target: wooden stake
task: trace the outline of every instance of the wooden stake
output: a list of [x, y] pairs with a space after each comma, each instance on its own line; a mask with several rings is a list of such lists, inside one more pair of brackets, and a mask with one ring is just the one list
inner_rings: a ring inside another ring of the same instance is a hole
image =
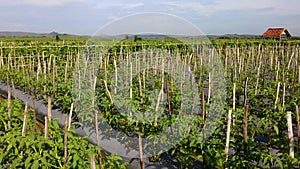
[[45, 123], [44, 121], [45, 124], [44, 129], [44, 136], [47, 140], [48, 136], [48, 121], [49, 123], [47, 116], [45, 116], [44, 119]]
[[142, 169], [146, 168], [144, 166], [143, 151], [142, 142], [142, 138], [141, 133], [138, 133], [139, 147], [140, 162], [140, 165], [141, 169]]
[[243, 130], [244, 142], [247, 142], [248, 138], [248, 134], [247, 130], [248, 126], [248, 105], [245, 105], [244, 108], [244, 115]]
[[233, 101], [233, 111], [235, 111], [236, 105], [236, 83], [233, 83], [233, 99], [232, 97]]
[[64, 82], [67, 83], [68, 73], [68, 60], [67, 58], [67, 62], [66, 62], [64, 75], [65, 77], [64, 78]]
[[68, 126], [68, 132], [70, 130], [72, 119], [72, 115], [73, 111], [74, 103], [71, 103], [70, 113], [69, 114], [69, 118], [68, 123], [69, 121]]
[[209, 77], [208, 90], [208, 95], [207, 102], [209, 105], [210, 101], [212, 87], [212, 74], [213, 73], [209, 72]]
[[25, 137], [26, 133], [26, 126], [28, 111], [28, 105], [26, 102], [25, 107], [24, 116], [22, 130], [22, 137]]
[[246, 77], [244, 85], [244, 105], [248, 104], [247, 103], [247, 91], [248, 81], [248, 77]]
[[255, 91], [255, 95], [259, 94], [258, 93], [258, 89], [259, 81], [260, 73], [261, 65], [260, 63], [257, 71], [256, 82]]
[[205, 122], [206, 118], [206, 114], [205, 105], [205, 99], [204, 90], [203, 88], [201, 92], [202, 98], [202, 118]]
[[226, 161], [228, 161], [229, 151], [230, 134], [231, 124], [231, 120], [232, 110], [229, 110], [228, 113], [228, 118], [227, 116], [228, 120], [227, 125], [226, 140], [225, 151], [226, 157]]
[[48, 111], [47, 109], [48, 115], [48, 120], [51, 121], [52, 115], [52, 111], [51, 113], [52, 109], [51, 98], [52, 97], [48, 96]]
[[277, 104], [279, 96], [280, 86], [280, 82], [278, 82], [277, 88], [276, 97], [274, 105], [274, 109], [278, 108], [277, 107]]
[[292, 118], [291, 113], [293, 112], [288, 111], [287, 114], [287, 120], [288, 130], [289, 146], [289, 154], [293, 159], [294, 157], [294, 140], [293, 133], [292, 122]]
[[96, 164], [95, 155], [93, 154], [91, 155], [90, 156], [90, 161], [91, 159], [90, 168], [92, 169], [96, 169]]
[[65, 119], [64, 128], [64, 156], [63, 160], [64, 164], [64, 167], [67, 167], [67, 163], [68, 151], [68, 146], [67, 148], [68, 142], [68, 130], [69, 126], [68, 128], [69, 120], [69, 115], [67, 115]]
[[286, 86], [285, 82], [283, 82], [283, 88], [282, 101], [282, 109], [284, 109], [285, 103], [285, 96], [286, 90], [285, 92], [286, 88], [285, 90]]
[[[97, 146], [100, 148], [100, 142], [99, 135], [99, 131], [98, 124], [99, 126], [98, 121], [98, 111], [96, 110], [94, 115], [95, 117], [95, 128], [96, 136]], [[100, 165], [100, 169], [104, 168], [103, 167], [102, 158], [102, 154], [101, 149], [99, 149], [98, 152], [99, 161]]]
[[10, 122], [11, 116], [11, 91], [10, 90], [6, 91], [8, 92], [8, 103], [7, 107], [8, 111], [8, 117], [9, 119], [8, 124], [8, 128], [11, 128], [11, 120]]
[[137, 70], [138, 74], [139, 87], [140, 99], [141, 97], [141, 102], [142, 108], [144, 103], [143, 100], [143, 94], [142, 85], [141, 78], [140, 65], [140, 61], [138, 61], [138, 72]]
[[118, 79], [118, 71], [116, 59], [114, 56], [114, 60], [115, 74], [115, 92], [114, 90], [115, 94], [117, 93]]
[[115, 103], [114, 102], [112, 98], [111, 94], [108, 88], [106, 80], [104, 80], [105, 88], [108, 95], [110, 99], [111, 103]]
[[298, 135], [298, 148], [300, 152], [300, 123], [299, 112], [299, 108], [297, 104], [296, 107], [296, 119], [297, 123]]
[[[160, 91], [158, 95], [157, 102], [155, 110], [157, 112], [159, 107], [160, 101], [163, 100], [163, 96], [164, 90], [163, 92], [164, 86], [164, 62], [162, 59], [162, 63], [161, 78], [161, 82], [162, 82]], [[157, 125], [158, 117], [159, 116], [155, 115], [154, 126], [155, 126]]]
[[235, 114], [235, 106], [236, 102], [235, 104], [236, 100], [236, 83], [233, 83], [233, 119], [232, 122], [234, 127], [235, 123], [236, 117]]

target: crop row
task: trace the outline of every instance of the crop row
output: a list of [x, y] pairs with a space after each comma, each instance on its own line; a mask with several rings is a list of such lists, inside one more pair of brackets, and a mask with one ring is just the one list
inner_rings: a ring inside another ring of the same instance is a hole
[[[69, 113], [73, 102], [76, 119], [96, 129], [95, 115], [106, 120], [109, 125], [127, 135], [135, 136], [142, 140], [149, 140], [169, 126], [186, 132], [177, 134], [181, 139], [174, 145], [173, 152], [180, 161], [183, 167], [189, 167], [191, 157], [202, 162], [206, 166], [214, 166], [234, 168], [243, 167], [257, 168], [278, 166], [282, 168], [296, 166], [300, 154], [297, 150], [291, 153], [293, 144], [289, 144], [288, 130], [286, 117], [288, 112], [292, 112], [294, 127], [299, 120], [296, 120], [296, 108], [299, 103], [300, 95], [300, 51], [299, 44], [294, 42], [287, 43], [279, 42], [244, 42], [249, 44], [239, 45], [224, 41], [214, 42], [216, 49], [212, 48], [212, 44], [184, 44], [177, 41], [167, 41], [141, 40], [136, 42], [127, 42], [115, 43], [108, 49], [103, 46], [85, 46], [77, 45], [56, 46], [56, 44], [36, 45], [21, 47], [6, 44], [2, 44], [0, 59], [0, 79], [12, 87], [21, 89], [34, 97], [44, 99], [45, 103], [61, 109], [65, 113]], [[163, 152], [150, 145], [132, 142], [136, 150], [144, 150], [144, 154], [140, 154], [141, 159], [155, 149], [155, 157]], [[198, 139], [203, 137], [203, 131], [209, 125], [216, 126], [205, 141]], [[182, 126], [176, 126], [178, 121], [181, 117], [189, 117], [186, 113], [192, 116], [194, 120], [188, 124], [188, 119], [182, 118]], [[152, 141], [161, 145], [171, 143], [162, 138], [160, 143], [158, 139]], [[119, 102], [132, 106], [120, 110]], [[186, 157], [178, 157], [175, 152], [185, 153]], [[227, 119], [228, 112], [232, 112], [232, 121], [228, 121], [231, 116]], [[226, 137], [230, 128], [230, 140]], [[300, 149], [299, 145], [295, 144], [296, 150]], [[231, 127], [226, 126], [232, 122]], [[87, 101], [84, 105], [82, 100]]]

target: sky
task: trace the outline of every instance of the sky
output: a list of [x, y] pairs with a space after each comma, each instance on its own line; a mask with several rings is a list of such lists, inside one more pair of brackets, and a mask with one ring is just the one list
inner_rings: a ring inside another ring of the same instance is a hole
[[[104, 26], [117, 21], [121, 18], [132, 15], [137, 15], [145, 13], [163, 13], [165, 17], [166, 14], [184, 19], [186, 22], [170, 28], [173, 29], [190, 30], [182, 25], [189, 23], [192, 24], [201, 30], [205, 35], [242, 34], [253, 34], [260, 35], [269, 27], [286, 27], [293, 36], [300, 36], [300, 0], [188, 0], [184, 1], [174, 0], [149, 0], [145, 1], [131, 0], [38, 0], [0, 0], [0, 31], [20, 31], [44, 33], [55, 31], [61, 33], [67, 33], [81, 35], [91, 35]], [[148, 24], [138, 26], [143, 29], [152, 25], [152, 19], [147, 17], [142, 19]], [[119, 30], [124, 26], [125, 25], [119, 25]]]

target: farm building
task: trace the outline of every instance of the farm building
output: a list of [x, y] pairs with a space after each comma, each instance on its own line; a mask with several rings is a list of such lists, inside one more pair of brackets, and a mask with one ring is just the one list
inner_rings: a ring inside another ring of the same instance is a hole
[[266, 38], [282, 39], [288, 38], [291, 37], [291, 34], [289, 33], [287, 29], [283, 28], [269, 28], [265, 33], [264, 31], [263, 37]]

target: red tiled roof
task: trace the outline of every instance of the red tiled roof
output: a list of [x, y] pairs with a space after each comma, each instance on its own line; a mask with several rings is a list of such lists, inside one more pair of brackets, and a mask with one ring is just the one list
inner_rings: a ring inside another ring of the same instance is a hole
[[263, 37], [268, 38], [280, 37], [281, 34], [285, 32], [289, 38], [290, 34], [289, 33], [285, 28], [269, 28], [263, 35]]

